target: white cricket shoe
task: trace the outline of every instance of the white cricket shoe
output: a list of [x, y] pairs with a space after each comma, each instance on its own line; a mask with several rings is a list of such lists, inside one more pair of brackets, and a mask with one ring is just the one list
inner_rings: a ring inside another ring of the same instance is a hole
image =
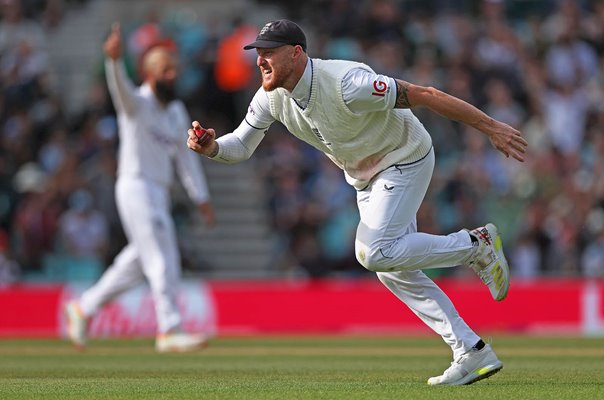
[[207, 344], [208, 340], [206, 336], [202, 334], [174, 333], [159, 334], [156, 339], [156, 343], [155, 347], [157, 351], [161, 353], [170, 352], [188, 352], [198, 350], [204, 348]]
[[64, 310], [67, 322], [67, 333], [68, 337], [77, 349], [82, 350], [85, 348], [87, 341], [87, 332], [88, 320], [84, 315], [77, 301], [71, 301], [66, 305]]
[[487, 285], [493, 298], [497, 301], [503, 300], [507, 295], [510, 283], [510, 275], [508, 263], [504, 255], [501, 238], [495, 225], [490, 222], [483, 227], [479, 227], [468, 232], [477, 239], [479, 244], [469, 265], [478, 275], [483, 282]]
[[503, 368], [503, 364], [497, 357], [489, 345], [487, 344], [480, 350], [472, 349], [459, 357], [451, 363], [451, 365], [442, 375], [429, 378], [427, 383], [430, 385], [467, 385], [489, 377], [498, 372]]

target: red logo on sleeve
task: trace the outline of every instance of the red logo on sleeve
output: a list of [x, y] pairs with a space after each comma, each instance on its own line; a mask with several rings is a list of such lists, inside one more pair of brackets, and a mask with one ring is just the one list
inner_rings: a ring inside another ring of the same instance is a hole
[[373, 83], [374, 92], [372, 92], [372, 95], [377, 96], [383, 97], [388, 88], [387, 84], [385, 82], [376, 80]]

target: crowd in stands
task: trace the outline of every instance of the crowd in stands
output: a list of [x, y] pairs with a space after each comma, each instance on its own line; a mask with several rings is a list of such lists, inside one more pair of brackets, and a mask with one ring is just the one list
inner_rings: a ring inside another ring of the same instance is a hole
[[[312, 0], [284, 6], [284, 16], [297, 21], [307, 32], [310, 57], [352, 59], [366, 63], [379, 73], [438, 88], [466, 100], [495, 117], [519, 129], [531, 144], [524, 165], [502, 157], [481, 134], [423, 109], [414, 110], [433, 137], [437, 163], [431, 188], [417, 218], [420, 231], [441, 234], [477, 226], [491, 220], [500, 226], [515, 278], [530, 278], [542, 276], [604, 277], [604, 1], [600, 0], [474, 0]], [[73, 2], [0, 0], [0, 48], [0, 284], [72, 263], [87, 263], [101, 270], [123, 245], [123, 235], [113, 200], [118, 129], [101, 72], [102, 58], [99, 47], [99, 70], [87, 104], [76, 115], [66, 115], [60, 96], [48, 83], [49, 64], [44, 32], [61, 23], [62, 11]], [[282, 126], [275, 124], [254, 156], [267, 188], [267, 203], [281, 256], [275, 269], [297, 269], [311, 276], [365, 273], [354, 257], [354, 238], [358, 217], [354, 190], [345, 183], [341, 171], [324, 156], [288, 134]], [[137, 58], [147, 46], [161, 41], [180, 51], [183, 75], [178, 88], [192, 115], [221, 133], [237, 127], [255, 90], [259, 87], [254, 52], [233, 52], [259, 30], [241, 16], [219, 25], [209, 19], [176, 23], [152, 11], [141, 20], [123, 24], [128, 43], [128, 70], [137, 81]]]
[[[112, 194], [115, 171], [115, 139], [102, 141], [102, 115], [69, 116], [65, 113], [60, 94], [53, 89], [50, 80], [52, 68], [48, 51], [47, 35], [60, 24], [66, 8], [84, 6], [85, 1], [49, 0], [44, 1], [2, 0], [0, 4], [0, 172], [0, 235], [3, 239], [0, 248], [0, 284], [18, 281], [26, 274], [39, 272], [45, 267], [49, 273], [41, 279], [62, 276], [64, 264], [85, 265], [73, 271], [99, 271], [109, 253], [111, 228], [120, 234], [122, 228], [111, 220], [115, 207]], [[107, 174], [109, 181], [104, 185], [102, 174]]]

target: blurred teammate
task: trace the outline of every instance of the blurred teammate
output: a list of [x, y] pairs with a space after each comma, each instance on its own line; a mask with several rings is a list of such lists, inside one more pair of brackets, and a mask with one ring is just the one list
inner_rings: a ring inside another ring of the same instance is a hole
[[106, 76], [110, 93], [118, 115], [120, 142], [116, 201], [123, 226], [129, 242], [96, 284], [85, 292], [79, 300], [68, 303], [66, 310], [69, 337], [76, 346], [83, 347], [86, 343], [86, 323], [103, 305], [123, 292], [137, 285], [146, 278], [149, 283], [155, 306], [158, 329], [156, 348], [159, 352], [193, 350], [204, 345], [207, 338], [200, 334], [188, 334], [181, 331], [181, 316], [176, 303], [176, 298], [180, 275], [180, 258], [173, 222], [171, 218], [169, 193], [175, 167], [188, 194], [198, 207], [207, 224], [212, 225], [214, 216], [204, 175], [198, 159], [182, 145], [181, 135], [189, 124], [190, 120], [183, 103], [174, 97], [177, 68], [175, 56], [164, 48], [156, 47], [147, 51], [142, 62], [144, 81], [142, 86], [135, 88], [127, 76], [121, 59], [122, 51], [120, 28], [115, 25], [104, 45]]
[[[461, 318], [449, 299], [436, 284], [423, 273], [421, 269], [469, 265], [488, 287], [493, 298], [498, 301], [506, 297], [509, 285], [509, 270], [496, 227], [492, 224], [443, 236], [417, 232], [416, 215], [428, 187], [434, 167], [434, 154], [431, 137], [409, 108], [424, 106], [445, 117], [465, 123], [485, 134], [499, 151], [522, 162], [527, 143], [518, 131], [491, 118], [470, 104], [430, 87], [421, 87], [402, 80], [377, 74], [369, 66], [351, 61], [314, 59], [307, 56], [305, 35], [294, 22], [279, 19], [265, 25], [254, 42], [244, 48], [257, 50], [257, 63], [262, 75], [262, 86], [252, 100], [245, 118], [235, 131], [217, 139], [214, 129], [208, 129], [206, 137], [199, 138], [193, 129], [189, 130], [188, 147], [217, 161], [232, 163], [249, 158], [263, 138], [269, 126], [276, 121], [283, 123], [293, 135], [321, 150], [342, 169], [348, 182], [356, 188], [360, 220], [355, 243], [357, 260], [366, 268], [376, 272], [381, 281], [452, 348], [454, 361], [444, 374], [428, 379], [430, 385], [448, 385], [469, 384], [489, 376], [502, 369], [502, 364], [493, 351]], [[196, 120], [192, 128], [200, 128]]]

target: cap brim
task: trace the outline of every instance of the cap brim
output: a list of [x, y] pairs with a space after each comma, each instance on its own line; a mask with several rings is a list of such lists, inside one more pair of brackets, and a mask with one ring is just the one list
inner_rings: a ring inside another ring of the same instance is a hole
[[244, 50], [248, 50], [256, 48], [275, 48], [286, 45], [288, 43], [276, 42], [278, 41], [262, 40], [256, 40], [256, 41], [243, 47]]

